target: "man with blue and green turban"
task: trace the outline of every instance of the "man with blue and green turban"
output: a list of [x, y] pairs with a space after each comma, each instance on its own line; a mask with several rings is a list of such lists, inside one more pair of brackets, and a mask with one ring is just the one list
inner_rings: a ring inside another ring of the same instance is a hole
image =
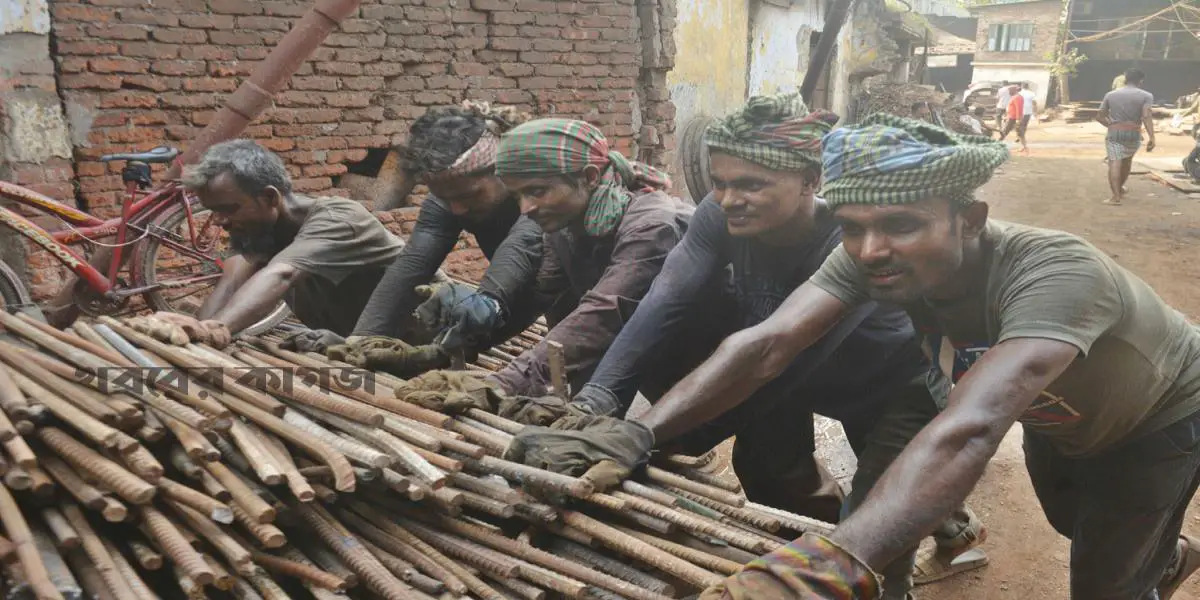
[[[761, 559], [700, 598], [745, 598], [747, 589], [770, 591], [753, 597], [878, 598], [879, 579], [874, 574], [934, 529], [973, 489], [1006, 433], [1018, 422], [1023, 429], [1026, 466], [1045, 515], [1057, 531], [1071, 539], [1070, 586], [1073, 600], [1168, 600], [1200, 564], [1200, 541], [1180, 534], [1186, 511], [1200, 481], [1200, 330], [1162, 300], [1145, 282], [1084, 240], [1074, 235], [988, 219], [988, 208], [974, 193], [1009, 156], [1003, 144], [978, 137], [961, 136], [915, 121], [876, 114], [857, 126], [833, 132], [824, 138], [824, 196], [843, 228], [842, 243], [809, 282], [799, 287], [770, 319], [751, 331], [743, 345], [709, 361], [664, 400], [700, 404], [711, 398], [743, 397], [755, 385], [727, 375], [735, 371], [763, 383], [781, 371], [777, 366], [803, 351], [863, 303], [874, 301], [899, 305], [910, 315], [930, 364], [929, 381], [942, 410], [899, 455], [862, 504], [826, 538], [805, 537]], [[1045, 590], [1026, 590], [1025, 597], [1047, 597]]]
[[[622, 418], [640, 389], [653, 402], [652, 410], [629, 421], [558, 419], [552, 429], [530, 428], [518, 436], [509, 455], [579, 476], [606, 459], [631, 468], [655, 446], [699, 455], [734, 435], [733, 467], [749, 500], [834, 523], [843, 511], [840, 490], [814, 461], [814, 412], [840, 420], [860, 461], [847, 509], [860, 502], [900, 449], [938, 412], [923, 378], [928, 369], [907, 316], [900, 308], [866, 302], [814, 334], [818, 342], [793, 355], [765, 354], [760, 324], [772, 321], [789, 296], [808, 281], [842, 241], [831, 207], [816, 195], [821, 179], [822, 142], [838, 118], [823, 110], [810, 111], [796, 93], [752, 98], [744, 108], [711, 125], [706, 134], [714, 192], [700, 203], [682, 242], [671, 252], [653, 286], [587, 383], [573, 399], [578, 412]], [[704, 292], [712, 278], [731, 269], [736, 307], [722, 319], [734, 329], [706, 363], [665, 394], [647, 394], [643, 382], [684, 331], [723, 325], [694, 317], [715, 301]], [[939, 530], [946, 541], [958, 540], [960, 549], [983, 538], [981, 523], [962, 512]], [[885, 598], [901, 600], [911, 588], [911, 555], [886, 573]], [[706, 368], [719, 374], [721, 394], [710, 394], [697, 387], [696, 378]], [[743, 355], [768, 356], [771, 361], [750, 366], [740, 360]], [[561, 451], [545, 452], [546, 440], [562, 440]], [[620, 456], [603, 453], [604, 448], [639, 449]], [[594, 459], [563, 460], [566, 454]]]

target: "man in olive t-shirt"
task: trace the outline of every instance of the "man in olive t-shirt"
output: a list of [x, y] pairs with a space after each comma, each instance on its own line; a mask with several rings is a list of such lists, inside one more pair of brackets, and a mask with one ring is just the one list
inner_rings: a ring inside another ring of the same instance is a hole
[[[672, 392], [700, 403], [710, 396], [734, 396], [808, 346], [863, 301], [891, 302], [906, 308], [932, 362], [929, 384], [946, 406], [903, 450], [858, 509], [840, 523], [827, 544], [804, 538], [762, 560], [775, 566], [734, 575], [703, 598], [760, 597], [794, 597], [808, 565], [833, 580], [821, 593], [802, 597], [847, 599], [868, 580], [859, 569], [837, 570], [837, 564], [882, 568], [926, 535], [970, 493], [1013, 423], [1024, 426], [1026, 466], [1045, 514], [1056, 530], [1071, 539], [1071, 598], [1075, 600], [1166, 600], [1200, 564], [1200, 541], [1180, 535], [1186, 509], [1200, 482], [1200, 332], [1144, 282], [1074, 235], [988, 220], [988, 207], [973, 194], [1009, 155], [1003, 144], [957, 134], [917, 121], [880, 114], [824, 137], [823, 195], [842, 227], [842, 244], [808, 282], [797, 289], [770, 319], [744, 333], [744, 344], [708, 361]], [[732, 382], [717, 375], [732, 370], [747, 375]]]
[[387, 266], [398, 256], [404, 244], [384, 228], [374, 216], [356, 201], [338, 198], [312, 198], [293, 194], [285, 167], [278, 157], [250, 140], [235, 140], [211, 146], [198, 163], [185, 169], [183, 182], [214, 215], [214, 222], [227, 230], [235, 255], [226, 261], [223, 275], [196, 315], [203, 327], [237, 332], [260, 320], [283, 298], [306, 326], [348, 335]]

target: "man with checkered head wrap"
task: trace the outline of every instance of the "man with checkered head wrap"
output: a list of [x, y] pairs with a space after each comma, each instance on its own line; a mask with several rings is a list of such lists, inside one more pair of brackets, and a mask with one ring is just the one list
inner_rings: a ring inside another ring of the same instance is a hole
[[[330, 357], [356, 365], [406, 376], [431, 368], [449, 366], [448, 351], [467, 349], [473, 352], [510, 337], [537, 315], [532, 289], [540, 259], [541, 232], [535, 222], [521, 216], [515, 196], [508, 192], [494, 170], [500, 135], [529, 118], [509, 107], [467, 102], [459, 106], [431, 110], [413, 123], [404, 151], [407, 168], [429, 189], [404, 252], [390, 265], [346, 342], [326, 336], [313, 339], [313, 350], [326, 351]], [[449, 281], [438, 268], [458, 243], [462, 232], [473, 234], [489, 264], [478, 288]], [[431, 340], [435, 345], [410, 346]]]
[[[1071, 597], [1075, 600], [1168, 599], [1200, 564], [1200, 541], [1180, 534], [1185, 513], [1200, 481], [1200, 330], [1165, 303], [1146, 283], [1081, 238], [1065, 233], [988, 220], [988, 208], [976, 193], [1009, 154], [1001, 143], [952, 133], [915, 121], [877, 114], [859, 125], [833, 132], [824, 139], [824, 194], [843, 228], [843, 242], [808, 283], [800, 287], [760, 332], [762, 352], [738, 359], [739, 372], [754, 372], [757, 365], [777, 363], [801, 351], [860, 304], [874, 300], [898, 303], [910, 315], [930, 364], [928, 382], [943, 411], [902, 451], [863, 504], [826, 539], [805, 538], [751, 566], [701, 598], [734, 597], [749, 584], [775, 591], [760, 597], [837, 598], [875, 596], [878, 581], [866, 568], [881, 568], [915, 544], [968, 495], [1013, 424], [1022, 423], [1026, 466], [1044, 513], [1055, 529], [1071, 540]], [[746, 385], [705, 369], [692, 377], [696, 393], [722, 398]], [[1045, 597], [1043, 590], [1028, 590], [1027, 597]]]

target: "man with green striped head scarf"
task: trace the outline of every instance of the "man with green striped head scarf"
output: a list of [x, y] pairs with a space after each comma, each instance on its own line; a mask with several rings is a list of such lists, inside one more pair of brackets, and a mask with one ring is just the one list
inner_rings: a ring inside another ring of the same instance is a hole
[[[723, 589], [772, 590], [754, 597], [795, 597], [800, 584], [822, 574], [827, 585], [874, 583], [845, 565], [881, 569], [914, 546], [971, 492], [1007, 434], [1018, 421], [1023, 429], [1024, 460], [1035, 492], [1051, 525], [1070, 540], [1070, 598], [1169, 598], [1200, 565], [1200, 540], [1180, 534], [1185, 515], [1200, 482], [1200, 331], [1142, 280], [1094, 246], [1072, 234], [991, 220], [977, 192], [1009, 154], [1002, 144], [886, 115], [875, 115], [859, 125], [830, 133], [824, 140], [824, 194], [843, 227], [843, 244], [758, 332], [763, 352], [735, 360], [735, 372], [753, 372], [757, 365], [783, 361], [814, 344], [822, 333], [871, 299], [898, 303], [909, 314], [930, 366], [925, 380], [942, 410], [898, 455], [863, 504], [841, 521], [825, 546], [803, 539], [769, 557], [769, 568], [749, 568], [729, 579]], [[700, 370], [690, 378], [693, 405], [710, 395], [721, 398], [746, 383]], [[749, 597], [717, 589], [701, 598]], [[1052, 591], [1034, 588], [1025, 595], [1046, 598]]]

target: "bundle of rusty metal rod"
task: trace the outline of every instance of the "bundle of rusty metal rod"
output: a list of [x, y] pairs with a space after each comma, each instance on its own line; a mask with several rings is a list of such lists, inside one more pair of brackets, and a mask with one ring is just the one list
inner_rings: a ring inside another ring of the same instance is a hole
[[0, 561], [5, 598], [204, 598], [210, 590], [223, 590], [239, 598], [427, 598], [536, 599], [551, 597], [657, 600], [689, 594], [737, 571], [744, 562], [785, 542], [776, 531], [822, 529], [828, 525], [747, 503], [736, 485], [703, 472], [700, 458], [668, 457], [616, 490], [597, 494], [589, 482], [502, 460], [503, 449], [522, 426], [479, 410], [456, 416], [437, 413], [394, 397], [397, 379], [336, 364], [320, 356], [284, 351], [269, 337], [242, 340], [221, 351], [149, 329], [146, 322], [104, 318], [59, 332], [33, 319], [0, 313], [0, 432], [0, 525]]

